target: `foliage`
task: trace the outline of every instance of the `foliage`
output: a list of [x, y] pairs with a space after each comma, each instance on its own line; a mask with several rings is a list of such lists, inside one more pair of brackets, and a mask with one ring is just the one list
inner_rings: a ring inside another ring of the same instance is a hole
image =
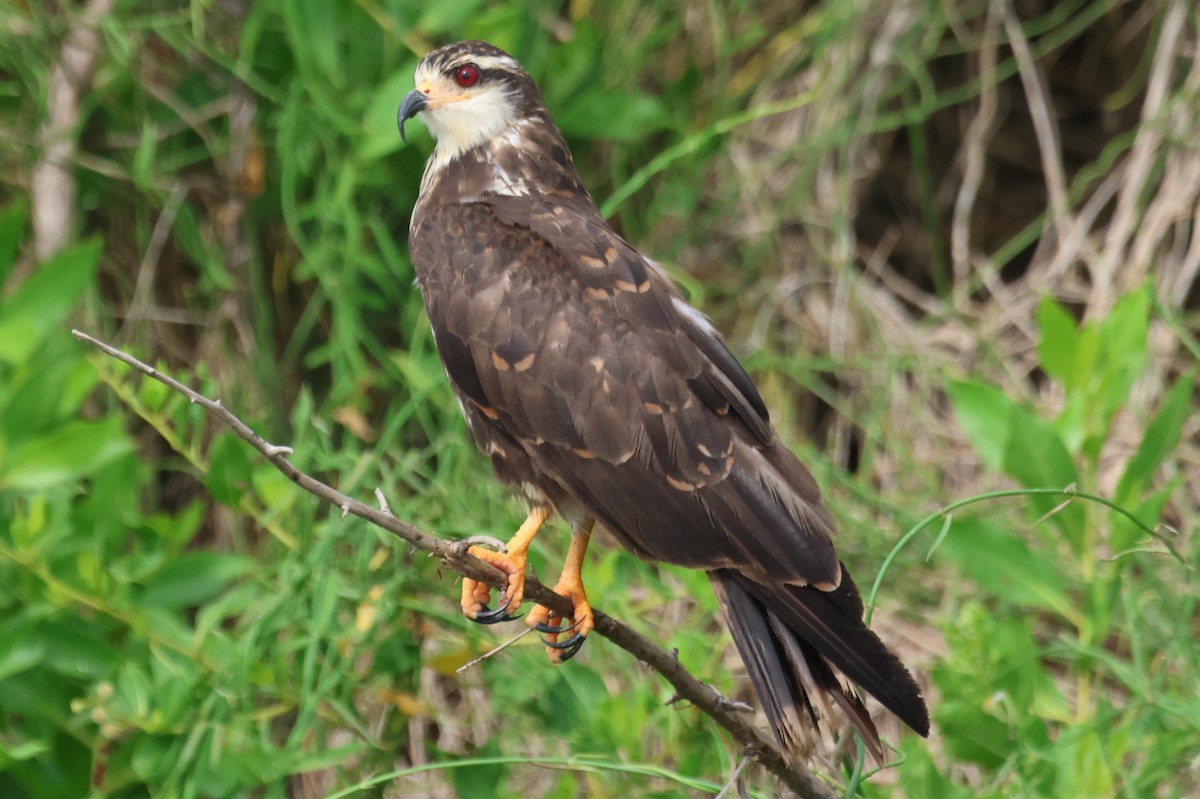
[[[430, 141], [419, 124], [404, 148], [394, 118], [419, 54], [444, 40], [483, 37], [517, 54], [539, 82], [593, 194], [636, 247], [660, 259], [745, 356], [784, 435], [812, 467], [844, 532], [838, 547], [864, 589], [902, 530], [913, 534], [889, 559], [875, 625], [928, 687], [936, 735], [927, 743], [882, 720], [902, 763], [859, 782], [844, 762], [847, 792], [867, 796], [1187, 796], [1197, 792], [1196, 595], [1197, 419], [1196, 146], [1196, 16], [1181, 3], [1022, 3], [996, 3], [586, 2], [462, 0], [325, 3], [309, 0], [176, 4], [122, 0], [100, 23], [103, 53], [74, 127], [78, 222], [69, 247], [35, 264], [33, 167], [45, 154], [40, 130], [64, 37], [83, 20], [75, 3], [15, 3], [0, 9], [0, 620], [0, 796], [702, 796], [721, 790], [740, 754], [696, 711], [670, 704], [667, 687], [599, 640], [564, 668], [550, 668], [532, 636], [460, 675], [454, 669], [508, 637], [462, 620], [451, 579], [380, 532], [319, 506], [179, 397], [83, 350], [65, 331], [75, 325], [117, 341], [234, 408], [269, 440], [294, 446], [296, 464], [363, 498], [381, 485], [396, 515], [444, 535], [505, 534], [521, 517], [470, 445], [430, 339], [403, 239]], [[585, 571], [595, 603], [677, 650], [686, 666], [728, 694], [750, 700], [704, 575], [652, 567], [599, 540]], [[534, 546], [539, 574], [557, 571], [567, 536], [544, 534]], [[749, 769], [750, 790], [771, 796], [766, 778]]]

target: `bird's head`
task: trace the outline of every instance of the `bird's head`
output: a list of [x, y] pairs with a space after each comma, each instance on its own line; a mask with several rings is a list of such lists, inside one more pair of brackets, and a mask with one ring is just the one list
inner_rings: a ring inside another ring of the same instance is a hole
[[417, 66], [414, 76], [416, 88], [404, 98], [398, 112], [398, 122], [403, 139], [405, 121], [419, 114], [437, 142], [442, 158], [452, 158], [495, 137], [523, 119], [541, 104], [534, 82], [517, 61], [502, 50], [483, 41], [467, 41], [444, 46], [427, 54]]

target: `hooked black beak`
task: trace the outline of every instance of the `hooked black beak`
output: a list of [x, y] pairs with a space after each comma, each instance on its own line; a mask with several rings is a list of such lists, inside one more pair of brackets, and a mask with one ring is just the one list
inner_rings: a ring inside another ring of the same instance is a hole
[[399, 108], [397, 118], [398, 125], [402, 141], [407, 142], [404, 127], [405, 122], [426, 108], [428, 98], [425, 94], [418, 90], [413, 90], [405, 96]]

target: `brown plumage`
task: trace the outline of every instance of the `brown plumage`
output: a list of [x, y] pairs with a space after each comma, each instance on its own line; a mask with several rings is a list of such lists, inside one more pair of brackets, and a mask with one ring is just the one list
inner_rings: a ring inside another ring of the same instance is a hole
[[[794, 753], [803, 750], [805, 716], [815, 723], [826, 696], [840, 706], [876, 756], [882, 751], [871, 717], [839, 673], [858, 684], [923, 736], [928, 732], [928, 715], [918, 688], [901, 663], [862, 622], [863, 602], [832, 547], [833, 522], [811, 474], [779, 440], [758, 391], [707, 320], [688, 305], [662, 271], [612, 231], [581, 184], [567, 148], [528, 75], [512, 57], [484, 42], [462, 42], [433, 51], [422, 62], [400, 112], [400, 123], [419, 112], [438, 139], [411, 222], [410, 250], [441, 358], [478, 446], [491, 457], [497, 478], [516, 487], [536, 506], [547, 506], [584, 525], [584, 543], [593, 517], [638, 557], [708, 571], [756, 691], [780, 742]], [[486, 590], [464, 597], [464, 609], [487, 619]], [[524, 573], [523, 554], [511, 571]], [[504, 600], [521, 602], [519, 588]]]

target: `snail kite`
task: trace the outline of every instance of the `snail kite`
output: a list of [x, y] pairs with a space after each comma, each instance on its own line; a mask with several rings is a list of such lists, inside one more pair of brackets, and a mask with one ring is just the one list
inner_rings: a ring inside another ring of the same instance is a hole
[[410, 228], [411, 256], [442, 361], [477, 446], [490, 457], [498, 479], [517, 488], [532, 510], [503, 553], [472, 547], [472, 552], [508, 574], [507, 590], [492, 611], [489, 587], [468, 579], [463, 584], [462, 610], [470, 619], [486, 623], [509, 620], [522, 603], [527, 551], [538, 529], [556, 512], [572, 524], [571, 547], [555, 590], [573, 602], [573, 619], [562, 619], [539, 605], [526, 621], [543, 632], [552, 663], [575, 655], [594, 623], [580, 574], [589, 536], [597, 520], [638, 557], [707, 571], [745, 665], [777, 738], [789, 752], [802, 753], [809, 739], [801, 716], [815, 720], [830, 701], [841, 707], [878, 759], [883, 751], [871, 718], [843, 675], [871, 694], [917, 732], [925, 736], [930, 722], [919, 689], [902, 664], [863, 623], [862, 598], [833, 548], [834, 525], [811, 473], [780, 441], [756, 387], [706, 318], [686, 303], [665, 272], [622, 239], [602, 218], [530, 76], [512, 56], [482, 41], [446, 45], [428, 54], [415, 69], [416, 88], [402, 100], [399, 124], [418, 114], [438, 142], [424, 173]]

